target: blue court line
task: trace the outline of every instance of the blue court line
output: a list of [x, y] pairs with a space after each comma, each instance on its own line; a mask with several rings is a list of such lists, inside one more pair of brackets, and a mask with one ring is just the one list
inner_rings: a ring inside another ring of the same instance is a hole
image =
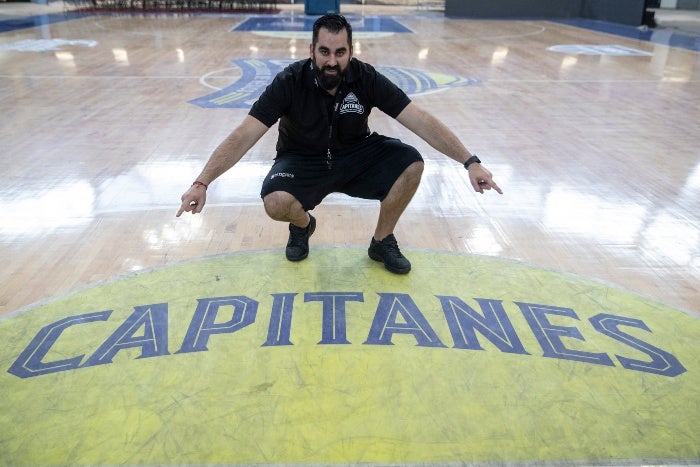
[[554, 22], [624, 37], [669, 46], [682, 48], [697, 52], [700, 52], [700, 36], [698, 36], [660, 29], [651, 28], [643, 30], [633, 26], [588, 19], [575, 18], [571, 19], [553, 19], [549, 21]]
[[38, 15], [23, 17], [14, 17], [7, 19], [0, 19], [0, 34], [6, 32], [22, 29], [37, 27], [60, 22], [91, 16], [91, 13], [65, 12], [67, 13], [57, 13]]
[[[235, 27], [232, 31], [312, 31], [313, 24], [318, 16], [262, 16], [257, 16], [251, 17]], [[372, 16], [344, 15], [351, 25], [354, 32], [378, 32], [411, 33], [412, 31], [397, 21], [392, 18], [383, 16]]]

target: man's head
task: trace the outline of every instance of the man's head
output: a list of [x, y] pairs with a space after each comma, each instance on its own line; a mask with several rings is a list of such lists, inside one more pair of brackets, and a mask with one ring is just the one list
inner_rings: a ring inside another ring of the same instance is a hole
[[309, 49], [319, 85], [329, 91], [337, 88], [345, 74], [349, 62], [352, 56], [352, 27], [342, 15], [334, 14], [329, 14], [321, 17], [314, 23], [312, 41]]

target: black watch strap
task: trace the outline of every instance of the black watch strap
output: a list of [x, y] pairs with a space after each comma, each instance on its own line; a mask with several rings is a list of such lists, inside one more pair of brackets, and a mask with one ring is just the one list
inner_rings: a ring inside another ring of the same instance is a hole
[[469, 165], [475, 162], [477, 163], [481, 163], [481, 161], [476, 155], [472, 155], [464, 164], [464, 168], [467, 169], [468, 169]]

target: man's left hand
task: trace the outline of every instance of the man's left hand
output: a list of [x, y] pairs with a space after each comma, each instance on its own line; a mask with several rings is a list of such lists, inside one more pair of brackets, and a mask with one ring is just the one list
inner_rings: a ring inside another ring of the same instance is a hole
[[493, 189], [500, 194], [504, 194], [503, 193], [499, 186], [493, 181], [493, 177], [490, 171], [485, 168], [479, 163], [471, 163], [468, 168], [469, 176], [471, 184], [475, 191], [483, 194], [485, 190], [489, 190]]

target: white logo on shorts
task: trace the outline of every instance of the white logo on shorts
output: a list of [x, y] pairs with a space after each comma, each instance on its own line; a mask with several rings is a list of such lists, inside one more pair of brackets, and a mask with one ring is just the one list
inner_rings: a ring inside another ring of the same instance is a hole
[[272, 174], [270, 178], [271, 180], [277, 177], [292, 178], [294, 178], [294, 174], [290, 173], [280, 172], [278, 173]]

